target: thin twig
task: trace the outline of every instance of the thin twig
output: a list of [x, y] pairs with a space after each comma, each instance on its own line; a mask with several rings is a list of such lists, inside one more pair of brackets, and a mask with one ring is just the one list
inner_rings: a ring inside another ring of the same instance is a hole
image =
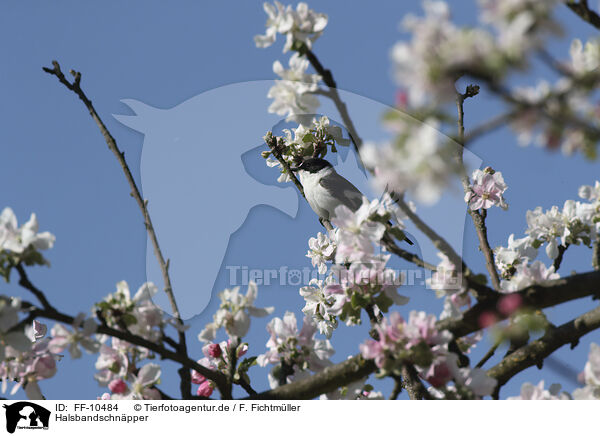
[[475, 366], [475, 368], [481, 368], [495, 353], [500, 344], [500, 342], [496, 342]]
[[340, 116], [344, 125], [348, 131], [350, 138], [357, 153], [357, 157], [361, 163], [360, 150], [363, 142], [357, 132], [351, 117], [350, 116], [346, 105], [339, 96], [337, 85], [330, 70], [326, 69], [321, 63], [315, 54], [311, 50], [304, 46], [300, 54], [305, 54], [307, 58], [315, 70], [322, 78], [324, 83], [328, 86], [329, 90], [322, 92], [333, 101], [340, 114]]
[[[479, 246], [486, 260], [486, 265], [493, 287], [497, 292], [500, 288], [500, 278], [494, 262], [494, 256], [488, 241], [487, 234], [487, 229], [485, 223], [485, 216], [476, 211], [468, 208], [468, 212], [472, 219], [479, 239]], [[465, 170], [463, 159], [463, 150], [465, 138], [464, 129], [464, 102], [467, 98], [476, 96], [479, 91], [479, 86], [469, 85], [465, 93], [461, 93], [457, 92], [456, 103], [458, 115], [457, 123], [458, 127], [458, 142], [461, 147], [457, 150], [456, 157], [461, 173], [461, 178], [465, 193], [470, 192], [470, 182]]]
[[19, 285], [28, 290], [34, 295], [46, 310], [53, 311], [57, 311], [50, 303], [43, 292], [36, 287], [29, 279], [27, 274], [21, 263], [18, 263], [15, 267], [20, 277], [19, 281]]
[[518, 108], [499, 115], [469, 130], [464, 136], [464, 145], [465, 147], [483, 135], [502, 127], [507, 123], [519, 117], [525, 110]]
[[[80, 87], [81, 77], [81, 73], [71, 70], [74, 79], [72, 83], [68, 81], [61, 70], [59, 63], [53, 60], [53, 68], [42, 68], [46, 73], [56, 76], [59, 81], [68, 89], [76, 94], [83, 102], [99, 129], [104, 138], [107, 145], [118, 161], [130, 187], [132, 196], [136, 201], [144, 219], [146, 229], [152, 243], [154, 249], [154, 253], [159, 265], [161, 271], [164, 284], [164, 291], [170, 303], [172, 312], [174, 317], [181, 326], [183, 324], [173, 291], [169, 273], [169, 261], [165, 259], [160, 248], [157, 236], [152, 223], [148, 209], [148, 202], [143, 198], [127, 163], [125, 159], [125, 154], [119, 148], [116, 141], [96, 111], [91, 101]], [[179, 329], [179, 347], [182, 354], [187, 356], [187, 349], [185, 333]], [[191, 380], [185, 380], [185, 392], [181, 392], [184, 399], [190, 398]]]
[[444, 254], [455, 267], [456, 271], [463, 271], [463, 273], [468, 269], [462, 260], [462, 259], [450, 244], [432, 228], [426, 223], [416, 214], [415, 214], [401, 196], [395, 194], [394, 199], [401, 210], [415, 225], [418, 229], [428, 237], [434, 246]]

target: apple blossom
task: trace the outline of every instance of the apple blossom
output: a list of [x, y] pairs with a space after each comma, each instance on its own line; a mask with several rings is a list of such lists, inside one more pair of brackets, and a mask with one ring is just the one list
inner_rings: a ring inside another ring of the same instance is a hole
[[132, 400], [151, 399], [160, 400], [160, 394], [157, 390], [152, 388], [156, 384], [160, 383], [160, 378], [161, 370], [159, 364], [149, 363], [140, 368], [137, 374], [130, 374], [128, 378], [130, 381], [130, 386], [123, 387], [121, 383], [113, 383], [113, 386], [117, 386], [120, 393], [112, 391], [112, 399], [127, 399]]
[[[564, 205], [562, 211], [555, 205], [549, 210], [542, 212], [542, 207], [538, 207], [532, 211], [527, 211], [526, 217], [528, 226], [526, 232], [538, 245], [546, 241], [546, 252], [549, 258], [554, 259], [558, 256], [558, 243], [557, 238], [560, 238], [561, 245], [565, 247], [570, 244], [578, 245], [582, 243], [589, 246], [591, 242], [590, 232], [592, 225], [593, 208], [589, 204], [585, 204], [571, 200], [567, 200]], [[535, 242], [531, 244], [535, 247]]]
[[240, 295], [238, 286], [232, 289], [226, 289], [218, 295], [221, 300], [221, 304], [218, 310], [213, 316], [213, 322], [206, 325], [204, 330], [199, 334], [198, 339], [203, 342], [209, 342], [215, 339], [216, 331], [220, 328], [224, 328], [227, 333], [230, 337], [244, 337], [250, 328], [250, 317], [263, 317], [273, 312], [274, 307], [258, 308], [253, 305], [258, 293], [258, 288], [255, 282], [251, 281], [248, 285], [246, 295]]
[[284, 363], [291, 367], [296, 367], [301, 370], [309, 369], [315, 372], [331, 364], [328, 359], [335, 352], [328, 340], [315, 339], [316, 327], [309, 318], [305, 317], [302, 329], [298, 331], [296, 318], [294, 312], [286, 312], [283, 319], [277, 318], [272, 319], [267, 326], [267, 330], [270, 334], [270, 338], [266, 345], [269, 351], [257, 357], [257, 363], [261, 366]]
[[211, 396], [214, 390], [215, 385], [212, 381], [208, 380], [204, 380], [199, 386], [197, 390], [196, 395], [207, 398]]
[[571, 61], [571, 67], [574, 73], [580, 75], [591, 73], [597, 74], [597, 71], [600, 66], [600, 45], [597, 40], [588, 41], [584, 46], [580, 39], [574, 39], [571, 43], [570, 51]]
[[52, 337], [49, 346], [53, 353], [60, 353], [68, 347], [71, 358], [76, 359], [82, 356], [79, 346], [83, 347], [87, 352], [92, 353], [98, 352], [100, 345], [98, 341], [91, 338], [91, 335], [96, 332], [97, 325], [92, 318], [85, 319], [85, 315], [82, 313], [75, 318], [73, 325], [73, 331], [71, 332], [61, 324], [55, 324], [51, 331]]
[[395, 142], [389, 142], [379, 145], [367, 141], [361, 148], [360, 153], [362, 160], [366, 166], [374, 169], [375, 176], [372, 182], [378, 190], [388, 190], [400, 193], [408, 191], [415, 195], [418, 200], [430, 204], [437, 202], [444, 190], [449, 184], [453, 175], [457, 173], [458, 167], [452, 154], [457, 144], [449, 143], [447, 138], [439, 132], [439, 122], [434, 119], [425, 119], [422, 123], [410, 122]]
[[107, 386], [113, 380], [127, 377], [130, 370], [130, 363], [126, 348], [120, 346], [121, 342], [119, 342], [113, 338], [113, 348], [105, 344], [102, 344], [99, 350], [99, 354], [94, 367], [99, 371], [93, 376], [101, 386]]
[[448, 354], [445, 345], [451, 340], [451, 334], [446, 331], [439, 332], [435, 328], [435, 316], [427, 315], [423, 312], [412, 311], [407, 323], [398, 312], [392, 312], [379, 323], [375, 327], [379, 340], [370, 339], [360, 345], [361, 354], [367, 359], [373, 359], [378, 368], [387, 371], [394, 371], [398, 369], [397, 361], [411, 363], [423, 368], [427, 368], [434, 362], [436, 357]]
[[488, 167], [482, 171], [477, 169], [473, 172], [472, 177], [473, 181], [469, 191], [465, 195], [465, 202], [467, 202], [471, 210], [487, 209], [495, 205], [507, 210], [508, 206], [503, 198], [503, 194], [508, 187], [504, 182], [501, 172], [497, 172]]
[[530, 265], [525, 263], [517, 265], [515, 274], [508, 280], [501, 280], [501, 292], [509, 293], [518, 291], [535, 284], [541, 284], [560, 278], [560, 275], [554, 271], [554, 266], [547, 267], [539, 260]]
[[339, 299], [338, 294], [331, 292], [325, 292], [327, 285], [334, 283], [332, 276], [325, 281], [312, 279], [307, 286], [300, 288], [299, 293], [305, 300], [305, 306], [302, 311], [306, 317], [310, 317], [317, 326], [321, 334], [324, 334], [327, 338], [331, 338], [333, 331], [337, 328], [338, 324], [336, 316], [341, 313], [341, 307], [347, 301], [342, 289], [342, 295]]
[[[306, 117], [302, 116], [301, 124], [296, 128], [283, 130], [284, 136], [276, 138], [281, 157], [289, 166], [295, 166], [299, 160], [309, 156], [313, 156], [317, 151], [320, 156], [325, 156], [329, 148], [333, 151], [337, 151], [336, 146], [349, 146], [350, 140], [343, 137], [342, 128], [336, 125], [332, 125], [328, 117], [322, 116], [318, 119], [312, 117], [312, 111], [307, 111]], [[280, 161], [271, 157], [272, 151], [265, 151], [261, 154], [266, 160], [267, 167], [278, 167], [282, 173], [278, 179], [280, 183], [291, 181], [291, 177], [283, 168]], [[270, 131], [264, 138], [266, 142], [275, 139]]]
[[536, 385], [527, 382], [522, 385], [520, 396], [514, 397], [508, 397], [507, 400], [570, 400], [571, 398], [569, 394], [565, 392], [560, 392], [561, 388], [560, 384], [552, 384], [548, 390], [544, 390], [544, 381], [542, 380]]
[[274, 72], [282, 78], [282, 80], [276, 80], [275, 83], [268, 92], [267, 97], [274, 100], [268, 108], [269, 113], [275, 113], [282, 116], [286, 116], [286, 121], [295, 121], [302, 125], [309, 125], [315, 112], [319, 105], [319, 99], [313, 94], [318, 88], [318, 83], [322, 78], [317, 74], [307, 74], [308, 61], [305, 57], [295, 53], [291, 58], [289, 62], [290, 69], [284, 69], [279, 61], [275, 61], [273, 68]]
[[526, 237], [518, 239], [514, 239], [514, 234], [511, 234], [508, 239], [508, 243], [507, 247], [497, 247], [494, 251], [496, 265], [504, 279], [509, 279], [516, 270], [516, 266], [524, 262], [525, 263], [532, 261], [537, 257], [537, 248], [532, 247], [534, 240], [530, 237]]
[[326, 26], [328, 19], [326, 14], [316, 12], [308, 8], [307, 4], [303, 2], [298, 3], [295, 11], [291, 6], [284, 7], [281, 3], [275, 1], [274, 6], [269, 3], [264, 3], [264, 9], [268, 16], [265, 35], [259, 35], [255, 36], [254, 40], [257, 47], [262, 48], [268, 47], [275, 42], [277, 33], [279, 33], [286, 36], [286, 42], [284, 46], [283, 52], [299, 48], [299, 43], [311, 48], [313, 42], [319, 37]]
[[483, 24], [489, 24], [495, 28], [497, 44], [508, 57], [519, 61], [530, 50], [540, 47], [546, 34], [560, 34], [560, 27], [552, 17], [553, 8], [560, 2], [556, 0], [479, 0], [481, 10], [480, 19]]
[[14, 253], [21, 254], [30, 246], [37, 250], [45, 250], [53, 247], [55, 240], [55, 236], [47, 232], [38, 233], [38, 224], [36, 215], [32, 213], [30, 219], [19, 228], [17, 224], [16, 216], [11, 208], [6, 207], [0, 215], [0, 250], [8, 250]]
[[111, 381], [108, 385], [108, 387], [113, 394], [121, 394], [125, 393], [128, 388], [127, 385], [124, 380], [120, 379], [115, 379]]
[[313, 267], [318, 266], [319, 274], [325, 274], [327, 270], [326, 261], [332, 261], [335, 250], [335, 245], [328, 236], [319, 232], [316, 238], [313, 237], [309, 239], [309, 250], [305, 257], [310, 257]]

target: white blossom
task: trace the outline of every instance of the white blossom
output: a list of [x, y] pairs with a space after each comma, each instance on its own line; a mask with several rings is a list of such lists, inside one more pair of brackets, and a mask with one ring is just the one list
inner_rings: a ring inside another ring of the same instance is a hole
[[333, 256], [335, 251], [335, 245], [328, 236], [319, 232], [316, 238], [313, 237], [309, 239], [309, 249], [305, 257], [310, 257], [313, 267], [317, 266], [319, 274], [325, 274], [327, 270], [326, 262], [333, 260]]
[[574, 39], [571, 44], [570, 51], [572, 71], [579, 75], [590, 73], [592, 72], [597, 73], [600, 66], [600, 45], [597, 40], [587, 41], [584, 47], [580, 39]]
[[215, 340], [216, 332], [219, 328], [224, 328], [227, 333], [230, 337], [244, 337], [250, 328], [250, 317], [263, 317], [273, 312], [274, 307], [260, 308], [254, 307], [254, 302], [257, 296], [258, 288], [255, 282], [251, 281], [248, 285], [247, 291], [245, 295], [240, 294], [238, 286], [232, 289], [226, 289], [218, 295], [221, 300], [221, 304], [218, 310], [213, 316], [213, 322], [206, 325], [204, 330], [199, 334], [198, 339], [203, 342], [209, 342]]
[[556, 273], [553, 266], [547, 267], [541, 261], [536, 261], [530, 265], [523, 263], [519, 264], [516, 268], [516, 271], [510, 280], [501, 280], [501, 292], [509, 293], [518, 291], [535, 284], [543, 284], [549, 281], [559, 279], [560, 275]]
[[284, 53], [292, 49], [297, 49], [297, 43], [305, 44], [310, 50], [314, 41], [319, 37], [326, 26], [328, 19], [326, 14], [316, 12], [308, 8], [307, 4], [303, 2], [298, 3], [295, 11], [291, 6], [284, 7], [281, 3], [275, 1], [274, 6], [269, 3], [264, 3], [263, 7], [268, 16], [266, 24], [266, 31], [265, 35], [259, 35], [255, 36], [254, 40], [257, 47], [262, 48], [270, 46], [275, 42], [277, 33], [287, 36], [283, 51]]
[[365, 143], [361, 149], [361, 157], [366, 166], [376, 169], [373, 183], [378, 190], [388, 190], [399, 193], [409, 191], [419, 200], [429, 204], [437, 202], [445, 188], [449, 185], [451, 178], [456, 172], [457, 168], [451, 152], [455, 144], [448, 144], [448, 140], [437, 130], [439, 123], [431, 119], [417, 125], [412, 125], [410, 129], [405, 132], [406, 136], [401, 143], [386, 143], [381, 146], [377, 146], [373, 143]]
[[282, 319], [278, 318], [271, 320], [267, 326], [267, 330], [270, 334], [270, 338], [266, 345], [268, 349], [266, 353], [258, 356], [257, 362], [261, 367], [270, 364], [278, 364], [282, 361], [291, 366], [296, 366], [301, 370], [307, 369], [318, 371], [331, 364], [329, 360], [334, 351], [328, 340], [314, 339], [317, 329], [310, 319], [305, 317], [302, 329], [298, 331], [297, 321], [294, 313], [287, 311]]
[[536, 385], [527, 382], [522, 385], [520, 395], [515, 397], [508, 397], [507, 400], [570, 400], [571, 398], [569, 394], [565, 392], [561, 392], [561, 384], [552, 384], [547, 391], [544, 388], [544, 381], [542, 380]]
[[19, 228], [17, 224], [17, 219], [12, 209], [7, 207], [0, 213], [0, 250], [8, 250], [14, 253], [21, 254], [30, 246], [38, 250], [45, 250], [53, 247], [55, 236], [48, 232], [37, 233], [39, 227], [36, 215], [32, 213], [29, 220]]
[[531, 237], [526, 237], [518, 239], [514, 239], [514, 234], [511, 234], [508, 239], [508, 247], [498, 247], [494, 250], [495, 258], [495, 262], [502, 275], [507, 276], [511, 275], [514, 268], [521, 263], [525, 262], [532, 261], [537, 257], [538, 250], [532, 246], [533, 240]]

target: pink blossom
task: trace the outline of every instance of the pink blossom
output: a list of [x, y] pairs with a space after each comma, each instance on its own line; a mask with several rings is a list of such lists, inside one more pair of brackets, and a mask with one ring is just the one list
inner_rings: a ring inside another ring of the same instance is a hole
[[213, 384], [210, 380], [206, 380], [200, 384], [197, 391], [197, 395], [203, 397], [209, 397], [212, 395], [214, 388]]
[[[220, 345], [215, 343], [212, 343], [205, 345], [206, 349], [205, 355], [206, 354], [210, 357], [217, 358], [221, 356], [222, 355], [222, 351]], [[204, 348], [203, 346], [203, 350], [204, 352]]]
[[236, 350], [236, 357], [239, 358], [246, 354], [249, 348], [247, 343], [243, 343], [239, 345]]
[[191, 379], [192, 383], [197, 384], [199, 384], [203, 383], [206, 379], [204, 376], [195, 370], [192, 371]]
[[374, 359], [376, 366], [380, 368], [383, 367], [384, 353], [383, 355], [384, 350], [380, 342], [370, 339], [365, 342], [359, 345], [360, 352], [365, 359]]
[[116, 379], [111, 381], [108, 385], [109, 390], [114, 394], [122, 394], [126, 392], [128, 388], [127, 385], [123, 379]]
[[472, 177], [473, 181], [470, 192], [465, 195], [465, 201], [468, 203], [471, 210], [487, 209], [495, 205], [499, 206], [506, 210], [507, 206], [502, 195], [507, 187], [500, 172], [496, 172], [488, 167], [483, 171], [479, 170], [475, 170]]
[[438, 388], [445, 385], [448, 381], [452, 379], [452, 373], [445, 359], [439, 359], [430, 366], [427, 371], [424, 375], [425, 380], [429, 383], [435, 388]]

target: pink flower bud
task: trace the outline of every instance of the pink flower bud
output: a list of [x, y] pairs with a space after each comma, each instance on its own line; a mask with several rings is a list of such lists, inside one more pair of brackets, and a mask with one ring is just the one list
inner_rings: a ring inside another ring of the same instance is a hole
[[239, 358], [247, 353], [248, 349], [248, 345], [247, 343], [243, 343], [237, 348], [236, 352], [237, 358]]
[[210, 395], [212, 395], [214, 389], [211, 381], [207, 380], [206, 380], [198, 387], [197, 394], [199, 396], [206, 397], [210, 397]]
[[215, 358], [217, 358], [221, 356], [222, 355], [222, 351], [220, 345], [215, 343], [214, 343], [207, 345], [207, 352], [208, 356]]
[[426, 379], [434, 388], [438, 388], [445, 385], [452, 377], [448, 364], [444, 361], [432, 364], [426, 374]]
[[110, 382], [108, 386], [109, 390], [114, 394], [121, 394], [127, 391], [127, 384], [121, 379], [115, 379]]

